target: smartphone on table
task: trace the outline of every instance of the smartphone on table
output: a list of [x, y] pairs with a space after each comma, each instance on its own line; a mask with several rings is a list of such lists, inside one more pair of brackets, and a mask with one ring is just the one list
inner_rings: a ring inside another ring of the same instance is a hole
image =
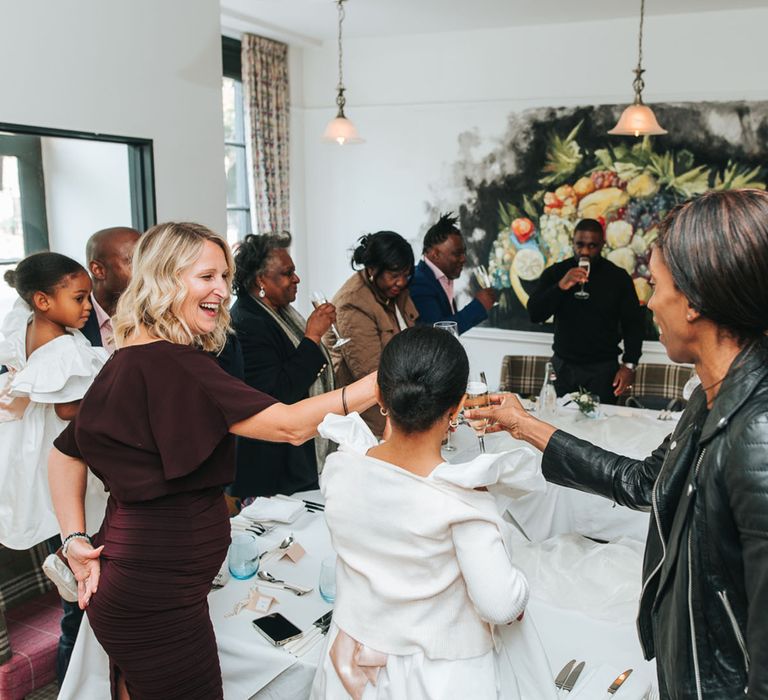
[[301, 636], [302, 630], [291, 622], [280, 613], [272, 613], [252, 621], [253, 625], [257, 631], [275, 646], [281, 646]]

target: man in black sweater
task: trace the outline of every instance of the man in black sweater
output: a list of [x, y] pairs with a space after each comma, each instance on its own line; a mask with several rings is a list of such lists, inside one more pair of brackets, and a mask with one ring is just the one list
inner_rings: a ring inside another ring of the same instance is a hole
[[[615, 403], [616, 398], [631, 387], [642, 347], [643, 329], [642, 311], [631, 279], [625, 271], [601, 256], [605, 239], [602, 225], [594, 219], [584, 219], [576, 225], [573, 240], [574, 256], [546, 269], [541, 277], [537, 288], [528, 301], [528, 310], [532, 322], [542, 323], [554, 315], [553, 363], [557, 376], [555, 386], [558, 396], [583, 388], [598, 395], [603, 403]], [[624, 344], [622, 363], [618, 363], [619, 343], [623, 338]], [[578, 265], [581, 258], [589, 258], [589, 270]], [[588, 297], [582, 299], [576, 294], [583, 284]]]

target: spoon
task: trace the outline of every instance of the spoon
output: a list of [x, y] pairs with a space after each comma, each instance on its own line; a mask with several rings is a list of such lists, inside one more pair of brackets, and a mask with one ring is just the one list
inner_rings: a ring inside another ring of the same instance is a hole
[[273, 554], [279, 552], [279, 551], [288, 549], [294, 541], [294, 537], [293, 532], [283, 539], [277, 547], [267, 550], [260, 555], [260, 559], [264, 557], [268, 554]]
[[272, 574], [266, 571], [260, 571], [256, 574], [258, 578], [269, 583], [279, 585], [283, 588], [292, 592], [296, 595], [299, 596], [305, 595], [313, 590], [312, 588], [304, 588], [287, 583], [283, 580], [275, 578]]

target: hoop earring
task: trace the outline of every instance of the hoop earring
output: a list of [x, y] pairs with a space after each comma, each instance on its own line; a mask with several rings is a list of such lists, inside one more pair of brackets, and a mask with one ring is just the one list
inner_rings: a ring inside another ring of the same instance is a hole
[[264, 298], [266, 295], [265, 289], [262, 287], [260, 287], [260, 289], [258, 293], [258, 295], [260, 298]]
[[382, 416], [386, 416], [385, 417], [389, 415], [389, 411], [383, 407], [379, 407], [381, 408], [379, 409]]
[[453, 429], [457, 429], [459, 425], [459, 421], [458, 417], [457, 417], [453, 419], [449, 419], [449, 427]]

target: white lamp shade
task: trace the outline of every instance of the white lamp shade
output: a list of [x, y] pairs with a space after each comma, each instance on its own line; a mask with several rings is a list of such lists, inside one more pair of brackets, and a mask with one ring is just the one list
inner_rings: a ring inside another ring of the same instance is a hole
[[360, 138], [357, 130], [353, 123], [345, 117], [337, 116], [328, 123], [322, 137], [323, 141], [339, 143], [339, 145], [356, 144], [363, 143], [364, 139]]
[[643, 104], [632, 104], [625, 109], [615, 127], [607, 132], [610, 134], [634, 136], [655, 135], [667, 134], [668, 132], [659, 125], [655, 115], [651, 108]]

